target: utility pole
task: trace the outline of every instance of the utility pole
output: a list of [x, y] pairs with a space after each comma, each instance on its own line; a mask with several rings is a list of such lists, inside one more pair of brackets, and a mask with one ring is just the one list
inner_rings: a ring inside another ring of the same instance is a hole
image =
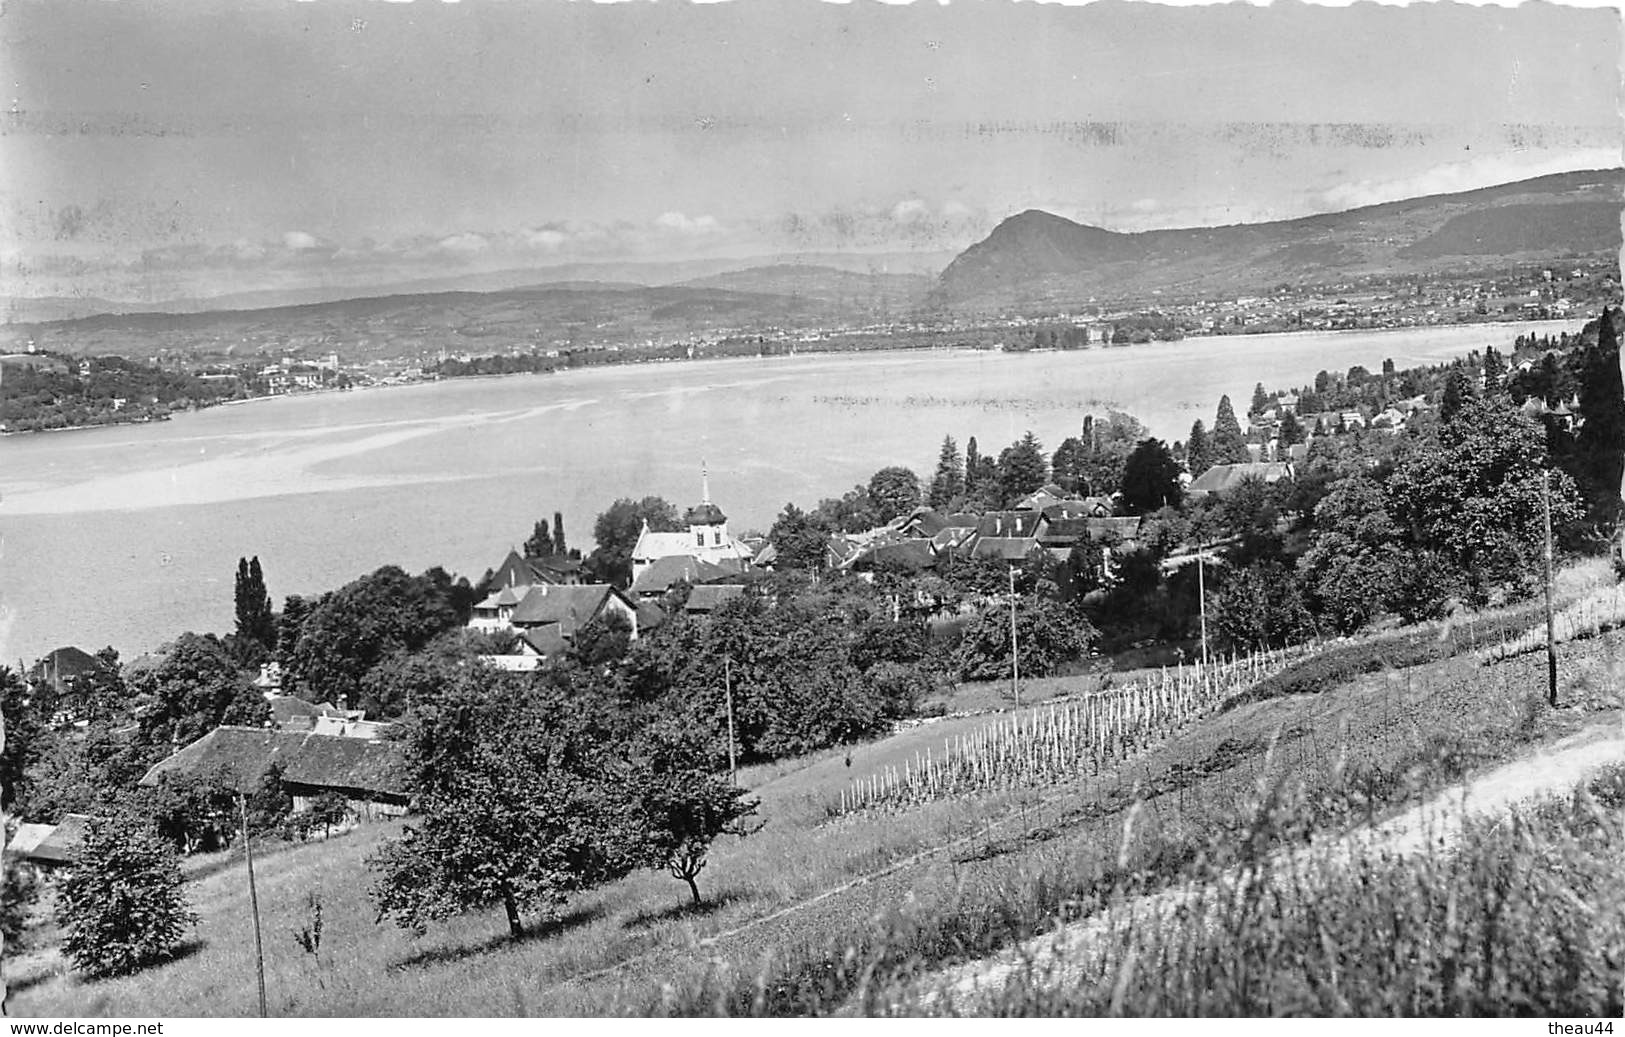
[[1010, 605], [1012, 689], [1015, 707], [1020, 709], [1019, 667], [1018, 656], [1016, 606], [1016, 595], [1014, 577], [1015, 566], [1011, 564], [1008, 568]]
[[1208, 663], [1208, 644], [1205, 599], [1205, 541], [1199, 541], [1198, 548], [1199, 604], [1200, 618], [1201, 656], [1204, 670]]
[[737, 778], [734, 715], [731, 688], [731, 657], [725, 655], [725, 696], [728, 730], [728, 743], [730, 782], [737, 787]]
[[263, 948], [260, 917], [257, 900], [257, 891], [254, 873], [252, 851], [247, 822], [245, 796], [239, 791], [238, 795], [243, 843], [244, 847], [255, 939], [259, 1014], [262, 1019], [267, 1016], [267, 1005]]
[[1550, 499], [1550, 470], [1543, 471], [1544, 567], [1544, 584], [1548, 681], [1548, 703], [1554, 709], [1558, 703], [1557, 678], [1557, 661], [1555, 647], [1555, 623], [1552, 598], [1553, 590], [1553, 550]]

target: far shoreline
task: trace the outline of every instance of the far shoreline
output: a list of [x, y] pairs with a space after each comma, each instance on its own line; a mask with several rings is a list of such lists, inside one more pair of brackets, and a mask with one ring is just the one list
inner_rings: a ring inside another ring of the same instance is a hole
[[1148, 349], [1204, 340], [1235, 340], [1254, 341], [1287, 338], [1332, 338], [1348, 335], [1381, 335], [1465, 329], [1508, 329], [1537, 328], [1536, 334], [1583, 328], [1595, 315], [1582, 315], [1577, 317], [1536, 320], [1494, 320], [1446, 324], [1402, 325], [1373, 328], [1311, 329], [1231, 334], [1195, 334], [1172, 340], [1117, 345], [1093, 344], [1072, 351], [1051, 348], [1014, 351], [958, 345], [949, 345], [855, 350], [814, 348], [773, 354], [636, 359], [546, 370], [430, 377], [405, 381], [336, 388], [325, 388], [231, 399], [154, 418], [52, 428], [0, 431], [0, 438], [28, 436], [39, 433], [86, 432], [98, 429], [123, 428], [174, 420], [220, 408], [273, 401], [358, 394], [457, 383], [547, 376], [552, 377], [596, 371], [674, 364], [775, 361], [799, 358], [856, 357], [894, 357], [938, 353], [1018, 356]]

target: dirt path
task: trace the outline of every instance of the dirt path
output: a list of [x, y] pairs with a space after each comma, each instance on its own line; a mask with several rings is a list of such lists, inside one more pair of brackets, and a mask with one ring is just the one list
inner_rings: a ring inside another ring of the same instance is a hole
[[1027, 968], [1049, 985], [1067, 982], [1067, 961], [1088, 952], [1111, 926], [1140, 925], [1170, 916], [1182, 904], [1199, 897], [1210, 902], [1223, 882], [1251, 882], [1259, 871], [1303, 874], [1323, 865], [1347, 862], [1360, 850], [1412, 855], [1435, 843], [1446, 847], [1458, 836], [1465, 821], [1502, 814], [1519, 803], [1547, 794], [1563, 794], [1601, 766], [1625, 761], [1625, 718], [1592, 726], [1438, 793], [1430, 800], [1377, 825], [1354, 830], [1333, 846], [1296, 847], [1276, 852], [1255, 869], [1242, 870], [1204, 888], [1187, 885], [1152, 894], [1101, 915], [1067, 925], [982, 960], [953, 967], [914, 984], [917, 1008], [928, 1010], [946, 1000], [958, 1014], [974, 1013], [986, 998], [999, 994], [1012, 977]]

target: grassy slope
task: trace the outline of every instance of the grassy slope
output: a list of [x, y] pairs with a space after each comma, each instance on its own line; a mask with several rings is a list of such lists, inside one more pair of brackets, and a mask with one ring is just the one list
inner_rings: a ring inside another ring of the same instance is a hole
[[[1080, 786], [983, 796], [829, 823], [826, 807], [846, 782], [989, 720], [972, 717], [926, 725], [869, 745], [835, 753], [743, 773], [761, 797], [768, 827], [747, 841], [724, 840], [700, 881], [713, 906], [701, 914], [682, 910], [683, 888], [664, 875], [646, 872], [574, 900], [561, 924], [518, 944], [507, 942], [499, 912], [467, 915], [418, 939], [374, 920], [362, 860], [395, 826], [369, 827], [325, 843], [291, 847], [267, 857], [258, 868], [272, 1013], [310, 1015], [569, 1014], [660, 1009], [662, 984], [678, 988], [678, 1010], [739, 1009], [729, 999], [769, 956], [818, 958], [851, 938], [894, 923], [900, 904], [938, 911], [943, 945], [922, 953], [921, 969], [957, 957], [972, 957], [1046, 926], [1081, 874], [1109, 867], [1121, 849], [1137, 862], [1224, 830], [1235, 805], [1253, 796], [1266, 767], [1310, 784], [1325, 783], [1338, 756], [1397, 771], [1438, 753], [1440, 738], [1457, 772], [1515, 752], [1525, 741], [1563, 734], [1619, 705], [1618, 677], [1606, 668], [1623, 643], [1618, 633], [1565, 650], [1565, 699], [1582, 705], [1553, 714], [1528, 709], [1543, 684], [1544, 659], [1533, 655], [1482, 668], [1470, 657], [1366, 676], [1332, 692], [1253, 703], [1223, 714]], [[36, 952], [8, 966], [16, 1014], [247, 1015], [254, 1011], [253, 953], [242, 870], [197, 863], [191, 892], [201, 919], [193, 954], [133, 977], [87, 985], [65, 970], [53, 951]], [[293, 943], [309, 891], [319, 891], [326, 909], [324, 953], [314, 962]], [[832, 988], [819, 998], [798, 992], [778, 1008], [829, 1012], [851, 992]], [[844, 884], [958, 838], [959, 844], [848, 888]], [[1124, 813], [1138, 796], [1151, 796], [1125, 844]], [[842, 891], [780, 917], [756, 920], [833, 889]], [[1446, 774], [1413, 775], [1416, 788]]]

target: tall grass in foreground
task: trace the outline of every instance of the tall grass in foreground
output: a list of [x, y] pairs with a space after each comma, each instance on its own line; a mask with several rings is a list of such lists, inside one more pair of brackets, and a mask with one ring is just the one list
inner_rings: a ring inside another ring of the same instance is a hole
[[[675, 981], [653, 996], [625, 990], [614, 1010], [635, 1015], [1020, 1014], [1225, 1015], [1620, 1015], [1625, 965], [1625, 885], [1617, 880], [1624, 845], [1625, 768], [1616, 767], [1571, 794], [1500, 821], [1472, 824], [1452, 847], [1403, 858], [1367, 851], [1317, 868], [1254, 868], [1262, 854], [1309, 827], [1303, 798], [1269, 793], [1195, 840], [1172, 841], [1126, 824], [1120, 845], [1088, 846], [953, 887], [927, 890], [834, 944], [782, 945], [753, 972], [718, 964]], [[1030, 960], [988, 997], [954, 1000], [936, 969], [989, 954], [1054, 926], [1074, 923], [1097, 929], [1099, 940], [1058, 961]], [[1172, 911], [1146, 912], [1146, 900], [1176, 904]], [[1192, 894], [1181, 899], [1168, 883], [1182, 883]]]
[[1061, 961], [1031, 961], [982, 1010], [998, 1014], [1447, 1016], [1476, 1015], [1620, 1016], [1625, 1009], [1625, 882], [1620, 881], [1625, 768], [1615, 767], [1565, 799], [1552, 799], [1497, 820], [1469, 822], [1456, 845], [1400, 858], [1372, 848], [1341, 861], [1324, 854], [1307, 876], [1295, 868], [1221, 875], [1152, 911], [1121, 907], [1107, 914], [1099, 939]]
[[[1594, 588], [1578, 600], [1557, 612], [1554, 617], [1554, 633], [1557, 644], [1594, 636], [1625, 625], [1625, 583]], [[1528, 629], [1517, 637], [1483, 650], [1480, 654], [1481, 661], [1487, 664], [1539, 650], [1544, 647], [1546, 640], [1546, 626], [1542, 623]]]
[[1218, 709], [1251, 686], [1283, 668], [1292, 654], [1269, 651], [1205, 666], [1180, 667], [1122, 687], [1021, 712], [945, 742], [940, 754], [928, 748], [903, 764], [857, 780], [841, 793], [838, 810], [843, 813], [880, 807], [904, 808], [929, 801], [975, 792], [1052, 784], [1098, 773], [1111, 759], [1119, 760]]

